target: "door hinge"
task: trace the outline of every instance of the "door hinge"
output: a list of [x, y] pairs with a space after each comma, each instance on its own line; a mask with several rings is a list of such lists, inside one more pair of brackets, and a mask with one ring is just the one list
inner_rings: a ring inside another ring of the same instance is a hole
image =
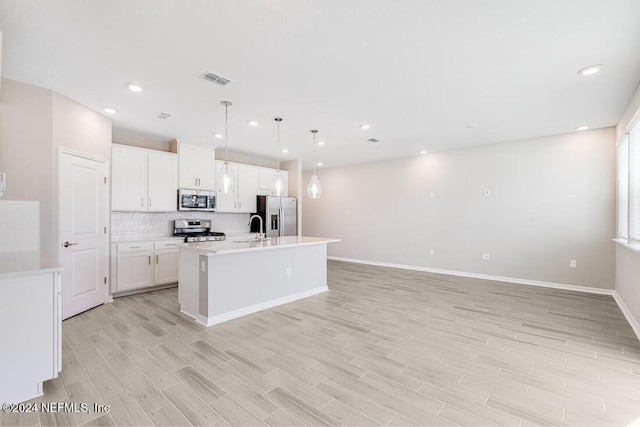
[[105, 225], [104, 230], [104, 234], [108, 233], [107, 232], [107, 228]]
[[107, 284], [107, 278], [105, 275], [104, 280], [104, 284]]
[[104, 182], [106, 185], [107, 181], [107, 177], [104, 177]]

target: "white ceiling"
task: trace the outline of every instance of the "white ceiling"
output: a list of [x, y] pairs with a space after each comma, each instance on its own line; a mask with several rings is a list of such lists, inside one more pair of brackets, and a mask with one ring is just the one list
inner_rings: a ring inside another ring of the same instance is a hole
[[[310, 129], [319, 128], [318, 137], [328, 143], [315, 151], [326, 167], [416, 155], [419, 150], [437, 151], [572, 132], [581, 123], [594, 128], [615, 126], [640, 78], [640, 1], [634, 0], [85, 0], [0, 0], [0, 30], [4, 34], [2, 76], [55, 90], [99, 112], [102, 106], [114, 106], [119, 112], [112, 117], [115, 130], [140, 132], [160, 140], [179, 138], [195, 143], [222, 145], [212, 134], [224, 131], [224, 109], [218, 102], [230, 99], [229, 150], [273, 158], [276, 154], [276, 129], [273, 116], [282, 116], [281, 145], [290, 149], [283, 159], [304, 158], [305, 169], [311, 166], [313, 144]], [[206, 70], [230, 79], [233, 83], [223, 87], [198, 78]], [[590, 77], [579, 76], [576, 71], [591, 64], [605, 64], [601, 73]], [[124, 87], [129, 81], [139, 84], [145, 91], [136, 94]], [[160, 110], [173, 115], [165, 121], [155, 117]], [[253, 129], [245, 123], [252, 118], [261, 124]], [[364, 141], [372, 136], [381, 140], [373, 145]], [[372, 125], [368, 131], [358, 128], [363, 122]]]

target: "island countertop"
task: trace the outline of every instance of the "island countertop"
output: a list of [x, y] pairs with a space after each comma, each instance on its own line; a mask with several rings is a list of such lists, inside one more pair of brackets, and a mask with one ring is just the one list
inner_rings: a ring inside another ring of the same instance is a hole
[[300, 236], [285, 236], [283, 237], [277, 237], [267, 238], [263, 241], [257, 241], [253, 239], [241, 240], [231, 240], [189, 243], [181, 244], [180, 248], [199, 252], [203, 254], [213, 255], [217, 255], [246, 252], [251, 252], [261, 250], [268, 250], [279, 249], [297, 246], [324, 244], [341, 241], [341, 239]]

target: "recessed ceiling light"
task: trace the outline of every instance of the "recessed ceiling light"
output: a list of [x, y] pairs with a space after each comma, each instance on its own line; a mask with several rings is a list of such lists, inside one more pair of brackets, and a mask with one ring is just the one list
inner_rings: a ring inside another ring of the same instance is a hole
[[587, 125], [580, 125], [582, 126], [578, 126], [574, 129], [578, 131], [583, 131], [589, 129], [589, 126]]
[[421, 154], [426, 154], [429, 152], [426, 150], [422, 150], [418, 153]]
[[579, 73], [578, 74], [585, 76], [587, 76], [595, 74], [599, 72], [603, 67], [604, 66], [600, 64], [596, 64], [583, 68], [577, 72]]
[[250, 120], [246, 122], [249, 124], [247, 125], [254, 126], [258, 126], [258, 122], [254, 120]]
[[223, 134], [217, 133], [213, 135], [215, 136], [213, 137], [220, 139], [221, 139], [225, 136]]
[[171, 114], [169, 113], [164, 112], [160, 112], [157, 114], [157, 118], [164, 120], [165, 120], [171, 117]]
[[288, 149], [284, 148], [282, 150], [281, 148], [281, 153], [288, 153]]
[[469, 129], [473, 129], [478, 128], [478, 125], [476, 124], [470, 124], [472, 125], [468, 125], [467, 128]]
[[321, 167], [323, 166], [323, 163], [322, 162], [318, 162], [317, 161], [316, 166]]
[[142, 92], [143, 89], [139, 86], [131, 83], [126, 84], [127, 89], [128, 87], [131, 91], [138, 92]]
[[360, 127], [362, 129], [369, 129], [370, 127], [370, 125], [368, 124], [361, 124]]
[[116, 109], [112, 107], [105, 106], [103, 107], [102, 108], [103, 112], [110, 114], [114, 114], [118, 112], [117, 111]]
[[325, 145], [325, 142], [323, 141], [319, 141], [318, 140], [317, 145]]

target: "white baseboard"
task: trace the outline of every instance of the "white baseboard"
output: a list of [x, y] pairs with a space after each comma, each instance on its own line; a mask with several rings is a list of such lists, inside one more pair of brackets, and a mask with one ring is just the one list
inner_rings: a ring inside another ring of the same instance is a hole
[[623, 298], [614, 290], [613, 297], [617, 303], [625, 317], [634, 331], [640, 341], [640, 323], [633, 315], [629, 309], [624, 302]]
[[628, 308], [618, 293], [612, 289], [605, 289], [543, 281], [481, 274], [450, 270], [438, 269], [426, 267], [370, 261], [350, 258], [328, 256], [327, 258], [331, 260], [341, 261], [362, 264], [419, 271], [465, 277], [519, 284], [525, 285], [551, 288], [612, 296], [616, 302], [640, 341], [640, 324]]
[[218, 315], [209, 317], [199, 315], [195, 320], [198, 323], [208, 327], [230, 320], [278, 306], [312, 296], [329, 291], [328, 286], [322, 286], [317, 288], [275, 299]]

